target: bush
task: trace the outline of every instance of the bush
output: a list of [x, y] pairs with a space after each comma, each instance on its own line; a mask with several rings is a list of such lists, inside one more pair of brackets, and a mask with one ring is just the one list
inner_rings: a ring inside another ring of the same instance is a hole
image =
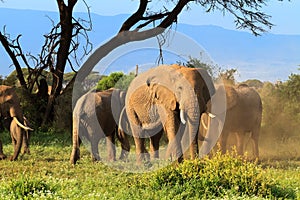
[[262, 100], [263, 108], [262, 124], [260, 138], [260, 154], [263, 159], [300, 159], [299, 143], [300, 139], [299, 135], [300, 121], [300, 103], [299, 105], [300, 93], [296, 89], [300, 84], [300, 76], [291, 75], [289, 80], [285, 82], [278, 82], [276, 85], [268, 82], [264, 83], [263, 87], [259, 91]]
[[13, 181], [9, 184], [4, 192], [8, 196], [9, 196], [15, 199], [28, 199], [37, 198], [37, 197], [41, 199], [43, 198], [45, 199], [49, 199], [54, 196], [56, 190], [55, 187], [50, 185], [50, 184], [38, 179], [34, 178], [35, 179], [31, 179], [28, 177], [23, 177], [21, 178]]
[[114, 72], [107, 76], [102, 78], [98, 83], [96, 90], [102, 90], [100, 91], [106, 90], [113, 87], [124, 90], [128, 90], [127, 89], [131, 81], [134, 79], [135, 75], [132, 73], [131, 73], [128, 75], [126, 75], [121, 72]]
[[208, 158], [184, 161], [184, 163], [177, 166], [170, 166], [162, 169], [156, 172], [151, 179], [151, 186], [156, 189], [167, 187], [168, 188], [176, 188], [176, 192], [175, 196], [180, 195], [180, 197], [185, 194], [184, 198], [206, 198], [225, 197], [229, 194], [235, 196], [254, 197], [252, 196], [267, 198], [296, 198], [295, 192], [290, 188], [284, 188], [267, 176], [263, 168], [255, 163], [248, 162], [240, 158], [236, 158], [229, 154], [223, 155], [218, 151], [215, 156], [210, 159]]
[[100, 91], [106, 90], [115, 86], [115, 85], [119, 80], [119, 79], [123, 77], [125, 75], [121, 72], [114, 72], [112, 73], [108, 76], [104, 77], [99, 81], [97, 86], [96, 89], [97, 90], [102, 90]]

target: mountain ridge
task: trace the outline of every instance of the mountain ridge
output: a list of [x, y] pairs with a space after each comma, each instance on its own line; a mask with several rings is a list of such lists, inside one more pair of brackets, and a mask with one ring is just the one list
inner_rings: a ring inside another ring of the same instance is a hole
[[[282, 80], [287, 79], [288, 75], [293, 72], [297, 72], [297, 67], [300, 63], [300, 35], [292, 35], [265, 33], [260, 36], [256, 37], [249, 32], [236, 30], [229, 30], [222, 27], [211, 25], [192, 25], [180, 23], [176, 25], [176, 31], [184, 34], [193, 39], [205, 49], [213, 60], [216, 63], [223, 68], [237, 68], [241, 75], [240, 79], [244, 79], [255, 78], [257, 74], [259, 79], [271, 81]], [[58, 13], [54, 12], [30, 10], [26, 9], [23, 10], [0, 8], [0, 24], [1, 30], [6, 23], [6, 31], [15, 37], [20, 33], [22, 34], [20, 41], [25, 52], [30, 52], [35, 55], [39, 52], [44, 41], [43, 34], [45, 34], [51, 29], [51, 21], [45, 16], [48, 16], [56, 22], [58, 18]], [[88, 33], [91, 41], [95, 47], [112, 37], [117, 33], [122, 23], [129, 15], [123, 14], [111, 16], [102, 16], [91, 12], [93, 24], [93, 30]], [[14, 68], [8, 68], [10, 61], [4, 50], [0, 46], [0, 55], [2, 58], [0, 62], [0, 74], [7, 76]], [[75, 17], [82, 17], [87, 16], [87, 13], [75, 13]]]

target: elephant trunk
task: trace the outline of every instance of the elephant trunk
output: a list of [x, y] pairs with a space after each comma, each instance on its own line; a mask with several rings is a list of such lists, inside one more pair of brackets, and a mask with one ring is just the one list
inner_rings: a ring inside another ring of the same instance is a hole
[[70, 163], [72, 164], [76, 164], [77, 160], [79, 160], [80, 156], [79, 141], [79, 118], [73, 116], [73, 135], [72, 137], [73, 141], [73, 145], [72, 152], [70, 158]]
[[200, 116], [200, 112], [198, 102], [194, 102], [188, 109], [186, 113], [187, 113], [188, 121], [188, 133], [190, 148], [190, 157], [191, 159], [195, 159], [197, 155], [198, 151], [198, 135], [199, 125], [200, 119], [199, 121]]
[[[15, 135], [15, 137], [13, 136], [14, 149], [14, 153], [12, 157], [11, 156], [10, 160], [13, 161], [17, 160], [19, 153], [20, 153], [23, 142], [24, 129], [23, 131], [20, 127], [16, 127], [19, 129], [21, 129], [16, 132], [21, 134], [19, 134]], [[11, 134], [13, 134], [12, 132]]]

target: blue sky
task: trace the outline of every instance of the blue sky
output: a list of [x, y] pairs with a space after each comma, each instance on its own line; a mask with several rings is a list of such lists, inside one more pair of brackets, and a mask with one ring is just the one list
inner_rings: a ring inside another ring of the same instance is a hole
[[[282, 2], [275, 0], [269, 0], [267, 6], [263, 7], [263, 11], [272, 16], [271, 21], [275, 26], [268, 32], [279, 34], [300, 34], [300, 27], [297, 21], [300, 17], [300, 0], [292, 0], [290, 3], [286, 0]], [[211, 13], [205, 13], [205, 10], [200, 6], [192, 5], [191, 9], [182, 13], [179, 18], [179, 22], [183, 23], [199, 25], [205, 25], [209, 24], [216, 25], [229, 29], [235, 29], [232, 16], [223, 16], [220, 12]], [[92, 12], [102, 15], [107, 15], [128, 14], [133, 12], [137, 9], [139, 1], [137, 0], [108, 0], [101, 4], [100, 1], [90, 0], [86, 0]], [[56, 0], [4, 0], [4, 3], [0, 3], [0, 7], [23, 9], [44, 10], [57, 11]], [[87, 11], [81, 0], [75, 7], [75, 11]], [[156, 2], [159, 4], [160, 0]]]

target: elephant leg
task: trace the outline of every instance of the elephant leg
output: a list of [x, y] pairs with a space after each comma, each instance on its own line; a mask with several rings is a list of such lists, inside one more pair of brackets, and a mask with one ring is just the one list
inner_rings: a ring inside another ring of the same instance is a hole
[[[23, 154], [30, 154], [29, 144], [30, 136], [30, 132], [27, 130], [25, 130], [23, 134], [23, 141], [22, 148], [23, 146], [22, 153]], [[24, 117], [24, 125], [26, 126], [30, 126], [30, 124], [28, 120]]]
[[23, 136], [23, 142], [22, 146], [23, 146], [22, 154], [27, 154], [25, 153], [30, 154], [29, 143], [29, 134], [27, 130]]
[[159, 157], [159, 142], [163, 134], [163, 130], [161, 130], [161, 131], [154, 135], [155, 136], [150, 137], [150, 147], [151, 155], [151, 159], [158, 159]]
[[246, 133], [245, 132], [241, 133], [240, 132], [236, 132], [235, 134], [236, 136], [237, 146], [236, 144], [237, 148], [237, 151], [238, 155], [242, 156], [244, 152], [244, 146], [243, 139], [244, 139], [243, 137]]
[[177, 119], [176, 119], [174, 115], [173, 116], [168, 118], [165, 123], [165, 129], [169, 141], [166, 154], [166, 158], [171, 158], [171, 161], [173, 161], [173, 157], [175, 160], [176, 158], [179, 163], [183, 161], [183, 156], [181, 144], [181, 137], [178, 137], [182, 135], [180, 133], [177, 138], [176, 135], [176, 134], [179, 128], [177, 124], [179, 124]]
[[98, 145], [100, 140], [99, 138], [91, 137], [91, 146], [92, 156], [91, 154], [92, 158], [92, 161], [100, 161], [101, 159], [99, 154]]
[[124, 160], [127, 159], [129, 151], [130, 151], [130, 146], [127, 136], [123, 130], [119, 129], [117, 129], [118, 132], [117, 137], [121, 144], [121, 149], [122, 147], [121, 153], [119, 158], [120, 160]]
[[106, 136], [106, 143], [107, 147], [108, 159], [110, 161], [115, 161], [116, 159], [116, 155], [115, 140], [115, 129], [110, 135]]
[[13, 133], [11, 133], [11, 137], [13, 148], [14, 146], [14, 151], [16, 151], [16, 146], [17, 142], [13, 135]]
[[136, 148], [136, 160], [138, 165], [142, 164], [143, 159], [144, 160], [148, 161], [149, 159], [149, 155], [145, 147], [145, 138], [134, 137], [135, 144]]
[[257, 129], [255, 130], [253, 130], [251, 136], [251, 141], [252, 145], [253, 153], [256, 159], [260, 158], [259, 157], [259, 150], [258, 145], [259, 135], [259, 131], [261, 130]]
[[224, 154], [225, 154], [227, 149], [226, 150], [227, 141], [229, 133], [228, 131], [224, 131], [221, 133], [220, 140], [220, 145], [221, 153]]
[[3, 153], [3, 149], [2, 142], [0, 139], [0, 160], [6, 159], [8, 157]]

